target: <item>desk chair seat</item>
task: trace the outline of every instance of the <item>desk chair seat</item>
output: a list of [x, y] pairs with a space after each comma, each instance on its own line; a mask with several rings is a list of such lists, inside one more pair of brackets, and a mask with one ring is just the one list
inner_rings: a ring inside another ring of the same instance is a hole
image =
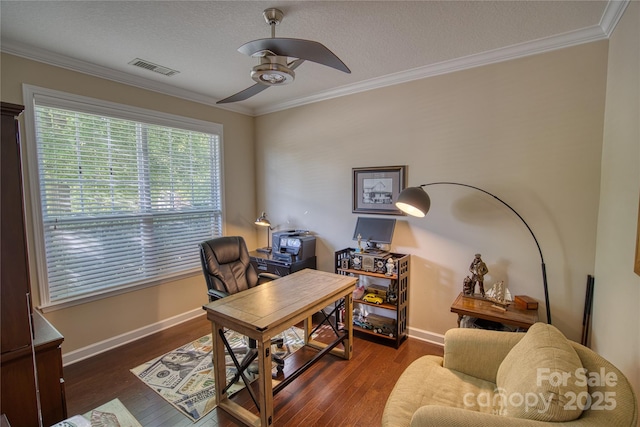
[[[200, 243], [200, 253], [202, 266], [208, 290], [209, 300], [213, 301], [240, 292], [247, 290], [267, 281], [274, 280], [280, 276], [268, 273], [257, 273], [250, 261], [249, 254], [244, 239], [239, 236], [228, 236], [208, 240]], [[257, 342], [250, 338], [248, 351], [241, 362], [242, 370], [250, 365], [257, 356]], [[277, 365], [278, 371], [282, 371], [284, 366], [284, 360], [272, 353], [272, 358]], [[272, 344], [282, 347], [284, 343], [282, 338], [272, 340]]]

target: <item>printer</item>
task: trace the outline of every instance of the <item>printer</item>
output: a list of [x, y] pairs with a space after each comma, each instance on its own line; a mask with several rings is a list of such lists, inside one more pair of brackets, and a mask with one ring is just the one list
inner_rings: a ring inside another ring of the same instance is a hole
[[274, 232], [272, 235], [272, 257], [276, 260], [280, 260], [288, 262], [296, 262], [315, 257], [315, 252], [316, 240], [315, 236], [310, 235], [308, 231], [304, 230], [288, 230], [286, 231]]

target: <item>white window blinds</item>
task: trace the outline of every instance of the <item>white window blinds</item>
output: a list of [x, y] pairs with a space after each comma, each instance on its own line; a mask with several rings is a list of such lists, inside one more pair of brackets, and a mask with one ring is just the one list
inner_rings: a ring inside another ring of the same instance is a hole
[[112, 291], [172, 277], [200, 269], [198, 242], [222, 235], [221, 158], [221, 135], [123, 119], [121, 110], [117, 115], [95, 114], [52, 106], [52, 102], [39, 103], [36, 98], [34, 113], [41, 218], [46, 262], [46, 295], [40, 296], [44, 305], [58, 303]]

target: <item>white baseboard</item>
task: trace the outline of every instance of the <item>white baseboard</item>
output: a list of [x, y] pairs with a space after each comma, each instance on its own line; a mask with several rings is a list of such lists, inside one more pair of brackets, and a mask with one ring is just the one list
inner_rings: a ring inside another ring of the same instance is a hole
[[62, 357], [63, 366], [69, 365], [113, 349], [152, 334], [204, 315], [202, 308], [198, 308], [191, 311], [180, 314], [140, 328], [79, 349], [64, 353]]
[[[193, 310], [155, 323], [102, 341], [67, 353], [63, 353], [63, 367], [97, 355], [163, 330], [193, 319], [203, 315], [201, 307]], [[408, 332], [409, 336], [439, 346], [444, 346], [444, 335], [409, 327]]]
[[428, 331], [423, 330], [409, 327], [408, 330], [408, 335], [413, 338], [443, 347], [444, 347], [444, 335], [435, 333]]

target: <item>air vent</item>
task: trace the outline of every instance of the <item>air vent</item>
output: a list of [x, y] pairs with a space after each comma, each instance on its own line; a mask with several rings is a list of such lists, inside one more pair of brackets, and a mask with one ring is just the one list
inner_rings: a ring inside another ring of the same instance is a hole
[[149, 70], [170, 77], [180, 72], [163, 66], [161, 66], [153, 63], [139, 58], [137, 58], [128, 63], [128, 64]]

